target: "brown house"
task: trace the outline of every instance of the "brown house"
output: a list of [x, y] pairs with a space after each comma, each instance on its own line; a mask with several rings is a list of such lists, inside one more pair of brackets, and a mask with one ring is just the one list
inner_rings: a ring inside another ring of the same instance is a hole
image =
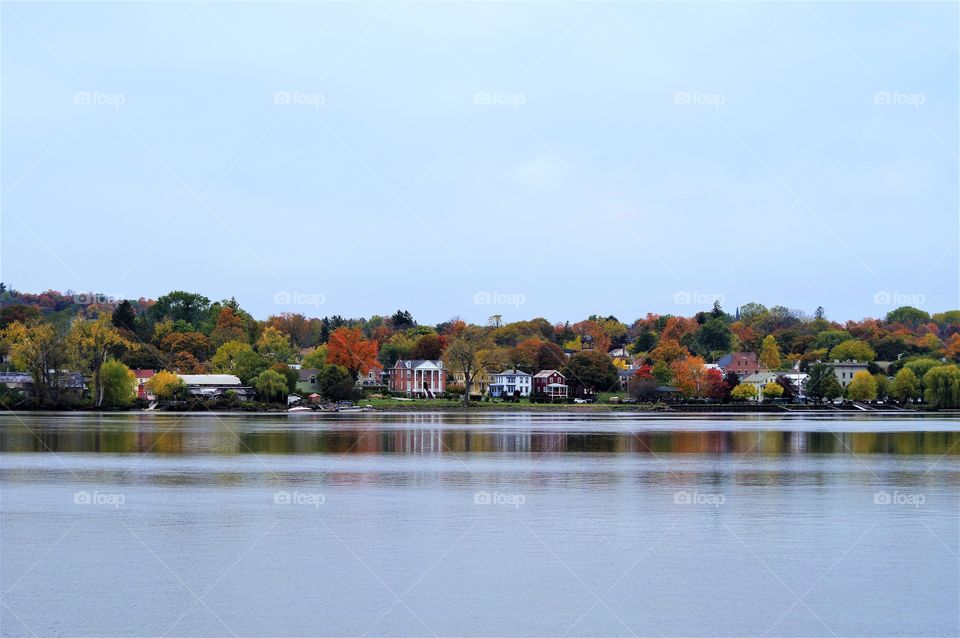
[[716, 364], [726, 373], [733, 372], [742, 377], [760, 372], [760, 367], [756, 353], [752, 352], [735, 352], [724, 355]]

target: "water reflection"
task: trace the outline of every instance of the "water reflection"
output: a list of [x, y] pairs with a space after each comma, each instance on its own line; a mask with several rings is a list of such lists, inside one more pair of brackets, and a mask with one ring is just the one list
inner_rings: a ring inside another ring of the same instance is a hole
[[646, 430], [642, 423], [630, 430], [599, 431], [581, 423], [563, 429], [563, 419], [522, 421], [523, 427], [505, 427], [501, 419], [493, 425], [489, 417], [470, 428], [460, 427], [470, 415], [412, 414], [391, 420], [322, 422], [299, 422], [276, 417], [216, 418], [199, 419], [134, 415], [125, 418], [89, 416], [64, 418], [42, 417], [4, 417], [0, 422], [0, 453], [34, 452], [179, 455], [184, 454], [321, 454], [441, 456], [445, 454], [500, 453], [545, 455], [570, 453], [591, 454], [715, 454], [758, 455], [823, 454], [960, 455], [960, 434], [957, 430], [856, 432], [841, 430], [845, 423], [837, 422], [837, 430], [790, 430], [790, 422], [773, 424], [784, 429], [719, 429], [697, 430], [697, 424], [686, 424], [684, 430]]

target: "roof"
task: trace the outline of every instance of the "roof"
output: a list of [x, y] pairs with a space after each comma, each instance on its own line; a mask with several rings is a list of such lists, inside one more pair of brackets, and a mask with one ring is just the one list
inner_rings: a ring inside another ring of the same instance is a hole
[[521, 370], [513, 369], [509, 369], [502, 372], [497, 376], [503, 375], [526, 376], [531, 376], [530, 374], [525, 372]]
[[399, 359], [394, 366], [396, 368], [405, 368], [412, 369], [422, 367], [422, 366], [436, 368], [442, 368], [442, 361], [438, 360], [405, 360]]
[[150, 378], [152, 377], [157, 373], [153, 370], [147, 369], [133, 369], [136, 378], [140, 379], [145, 378]]
[[311, 368], [302, 368], [298, 370], [298, 381], [308, 381], [312, 377], [318, 374], [318, 370]]
[[180, 374], [179, 376], [187, 386], [229, 386], [233, 385], [238, 386], [242, 385], [240, 380], [237, 376], [228, 374], [202, 374], [186, 375]]
[[542, 370], [533, 375], [536, 378], [545, 378], [555, 374], [565, 378], [563, 374], [557, 370], [550, 369], [552, 370]]
[[30, 373], [14, 372], [0, 372], [0, 383], [32, 383], [32, 376]]

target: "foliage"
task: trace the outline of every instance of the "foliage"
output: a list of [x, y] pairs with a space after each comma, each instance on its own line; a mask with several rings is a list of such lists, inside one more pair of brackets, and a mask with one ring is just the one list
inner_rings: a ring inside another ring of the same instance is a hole
[[615, 367], [608, 356], [603, 352], [596, 350], [587, 350], [574, 354], [567, 363], [563, 370], [568, 382], [582, 385], [586, 389], [596, 392], [608, 391], [616, 387], [619, 382], [619, 378]]
[[891, 395], [902, 403], [921, 397], [920, 382], [917, 376], [911, 368], [905, 367], [899, 371], [896, 375], [892, 386]]
[[960, 407], [960, 368], [955, 365], [943, 365], [931, 369], [923, 376], [924, 394], [925, 401], [932, 406], [943, 409], [952, 409]]
[[875, 378], [869, 372], [861, 370], [855, 373], [852, 380], [847, 387], [847, 397], [853, 400], [860, 401], [871, 401], [877, 399], [877, 383]]
[[773, 399], [782, 397], [784, 393], [784, 387], [774, 381], [765, 384], [762, 391], [764, 398]]
[[348, 399], [352, 397], [354, 391], [355, 377], [351, 376], [348, 370], [342, 366], [336, 365], [326, 365], [319, 369], [318, 378], [318, 382], [321, 395], [328, 400], [333, 401]]
[[247, 336], [243, 320], [230, 306], [225, 306], [220, 309], [213, 329], [210, 334], [210, 340], [214, 346], [218, 347], [229, 341], [246, 341]]
[[835, 375], [833, 367], [823, 364], [816, 364], [809, 369], [807, 383], [807, 395], [814, 399], [819, 401], [825, 398], [832, 399], [839, 397], [842, 393], [842, 389]]
[[341, 365], [347, 369], [355, 379], [360, 372], [365, 373], [372, 369], [382, 369], [381, 365], [377, 358], [377, 343], [364, 338], [360, 330], [355, 328], [340, 327], [332, 332], [329, 338], [327, 359], [330, 364]]
[[855, 339], [851, 339], [842, 342], [832, 348], [829, 355], [830, 359], [842, 361], [853, 360], [863, 362], [873, 361], [876, 357], [875, 351], [866, 343]]
[[292, 358], [294, 351], [293, 347], [288, 336], [272, 326], [267, 326], [262, 332], [256, 343], [256, 350], [268, 363], [287, 362]]
[[255, 379], [253, 384], [260, 398], [268, 402], [279, 402], [283, 400], [287, 393], [288, 386], [286, 378], [274, 369], [268, 369], [260, 373]]
[[306, 355], [301, 362], [301, 365], [305, 368], [320, 369], [327, 364], [327, 345], [325, 344], [316, 347], [313, 351]]
[[781, 355], [779, 347], [776, 340], [772, 335], [768, 335], [764, 339], [762, 343], [759, 359], [760, 365], [767, 370], [775, 370], [779, 368], [781, 364]]
[[119, 355], [128, 343], [119, 333], [110, 320], [105, 315], [95, 320], [89, 320], [78, 317], [73, 323], [67, 336], [67, 345], [71, 360], [82, 370], [92, 374], [94, 378], [93, 396], [95, 406], [99, 407], [103, 405], [104, 391], [101, 374], [101, 367], [110, 355]]
[[100, 371], [103, 387], [103, 397], [102, 406], [107, 407], [128, 407], [136, 397], [136, 375], [125, 365], [119, 361], [111, 359], [103, 363]]
[[441, 358], [442, 344], [441, 338], [436, 334], [427, 334], [422, 336], [417, 340], [411, 353], [410, 358], [414, 359], [429, 360], [438, 360]]
[[147, 391], [161, 400], [168, 400], [181, 397], [185, 395], [185, 384], [177, 374], [164, 370], [158, 372], [146, 382]]
[[267, 363], [264, 358], [251, 347], [248, 343], [240, 341], [230, 341], [220, 346], [211, 360], [211, 369], [213, 373], [232, 374], [240, 378], [243, 383], [249, 383], [267, 367]]
[[757, 395], [756, 387], [748, 383], [741, 383], [733, 388], [731, 391], [731, 398], [738, 401], [746, 401], [755, 399]]

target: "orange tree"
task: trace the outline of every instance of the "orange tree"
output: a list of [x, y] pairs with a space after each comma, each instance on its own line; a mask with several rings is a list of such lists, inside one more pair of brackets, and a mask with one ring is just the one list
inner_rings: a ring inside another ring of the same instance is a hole
[[361, 372], [365, 373], [373, 368], [382, 369], [381, 365], [377, 358], [377, 343], [364, 338], [359, 328], [340, 327], [332, 332], [327, 345], [328, 349], [327, 360], [328, 364], [341, 365], [347, 369], [354, 379]]

